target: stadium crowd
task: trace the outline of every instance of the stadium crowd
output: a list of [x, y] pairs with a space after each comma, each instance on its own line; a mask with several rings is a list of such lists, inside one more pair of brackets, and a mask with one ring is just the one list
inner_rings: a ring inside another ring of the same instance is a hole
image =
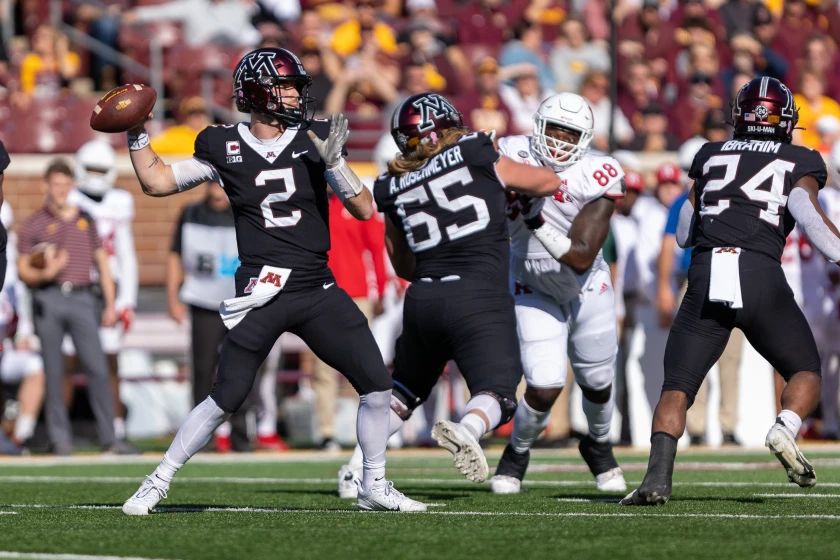
[[[545, 97], [564, 90], [581, 94], [594, 113], [594, 149], [611, 153], [625, 169], [628, 195], [615, 216], [604, 253], [612, 265], [622, 324], [620, 380], [626, 360], [640, 361], [649, 402], [655, 405], [661, 385], [664, 343], [684, 286], [689, 255], [677, 248], [673, 238], [678, 213], [690, 182], [686, 173], [700, 144], [729, 138], [728, 105], [740, 86], [757, 76], [777, 77], [793, 89], [801, 120], [793, 142], [821, 151], [837, 171], [830, 154], [840, 138], [840, 4], [835, 0], [465, 0], [171, 0], [103, 0], [97, 3], [60, 1], [61, 22], [49, 22], [48, 2], [15, 2], [14, 35], [0, 52], [1, 134], [9, 153], [74, 152], [93, 137], [86, 111], [73, 111], [94, 94], [128, 81], [147, 81], [100, 51], [88, 50], [61, 29], [65, 25], [148, 65], [150, 43], [163, 46], [163, 121], [151, 143], [158, 154], [191, 154], [196, 135], [208, 124], [232, 120], [228, 74], [240, 56], [256, 46], [282, 46], [296, 53], [313, 79], [312, 94], [318, 115], [343, 112], [351, 116], [350, 158], [375, 162], [380, 171], [397, 150], [388, 132], [390, 115], [404, 98], [427, 90], [450, 98], [473, 130], [494, 130], [497, 137], [532, 133], [534, 112]], [[232, 290], [229, 238], [233, 216], [218, 185], [208, 185], [206, 199], [185, 208], [174, 232], [167, 284], [169, 314], [176, 323], [193, 316], [193, 336], [194, 400], [199, 403], [209, 392], [215, 345], [224, 328], [207, 317]], [[367, 313], [386, 359], [392, 354], [403, 284], [389, 270], [382, 243], [383, 223], [343, 220], [340, 208], [330, 213], [333, 247], [330, 262], [339, 283]], [[46, 385], [47, 423], [68, 401], [54, 372], [46, 371], [33, 348], [47, 349], [35, 337], [23, 283], [37, 288], [48, 276], [29, 281], [22, 269], [20, 279], [7, 280], [2, 307], [6, 326], [18, 326], [3, 358], [3, 373], [11, 362], [20, 366], [2, 378], [19, 396], [5, 451], [15, 453], [32, 437]], [[822, 263], [805, 238], [793, 232], [782, 261], [790, 284], [828, 352], [840, 326], [840, 273]], [[65, 199], [94, 217], [107, 252], [120, 290], [137, 283], [136, 260], [119, 254], [135, 247], [115, 247], [111, 231], [99, 222], [130, 222], [135, 212], [132, 203], [118, 216], [89, 211], [78, 199], [106, 200], [88, 182], [91, 173], [104, 174], [113, 188], [116, 157], [99, 143], [104, 164], [71, 167], [56, 160], [45, 170], [46, 206], [55, 205], [52, 183], [76, 180], [79, 192]], [[301, 368], [311, 370], [318, 420], [317, 447], [335, 450], [337, 373], [306, 357]], [[724, 443], [735, 444], [741, 336], [734, 336], [720, 364], [720, 421]], [[255, 390], [261, 413], [256, 445], [272, 449], [287, 448], [277, 431], [277, 400], [271, 378]], [[566, 390], [545, 438], [550, 445], [565, 445], [573, 435]], [[836, 387], [823, 402], [823, 427], [808, 434], [833, 439], [840, 437]], [[705, 392], [690, 413], [688, 430], [693, 444], [706, 441]], [[131, 452], [119, 418], [125, 414], [115, 394], [115, 436], [100, 437], [109, 452]], [[189, 229], [211, 227], [218, 233], [209, 265]], [[113, 309], [127, 330], [137, 306], [137, 293], [121, 298], [118, 291]], [[44, 114], [45, 100], [68, 109], [69, 130]], [[646, 333], [642, 358], [632, 356], [631, 334], [639, 327]], [[22, 228], [22, 254], [33, 254], [37, 241]], [[70, 453], [72, 445], [54, 437], [50, 431], [53, 452]], [[231, 449], [229, 427], [216, 438], [219, 450]], [[111, 408], [100, 395], [96, 413], [101, 424]], [[208, 269], [231, 286], [207, 287]], [[623, 422], [619, 441], [630, 442], [630, 422]], [[108, 383], [106, 372], [97, 370], [89, 383]], [[124, 151], [124, 137], [113, 135], [105, 140]], [[25, 352], [26, 360], [9, 360], [9, 348]], [[617, 407], [627, 417], [626, 390]], [[614, 53], [610, 17], [615, 25]], [[829, 182], [840, 187], [835, 173]], [[55, 268], [54, 280], [66, 264]]]

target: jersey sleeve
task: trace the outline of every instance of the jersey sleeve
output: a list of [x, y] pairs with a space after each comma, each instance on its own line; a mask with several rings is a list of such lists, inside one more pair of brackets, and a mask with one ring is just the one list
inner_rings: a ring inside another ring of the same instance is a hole
[[803, 177], [807, 176], [811, 176], [817, 181], [819, 190], [824, 188], [828, 179], [826, 164], [819, 152], [808, 148], [802, 148], [801, 157], [796, 158], [797, 164], [794, 170], [794, 184]]
[[488, 134], [481, 132], [475, 132], [461, 137], [458, 142], [462, 157], [467, 164], [473, 166], [483, 166], [496, 163], [500, 159], [500, 154], [496, 149], [491, 138]]
[[608, 156], [584, 158], [579, 165], [579, 171], [583, 176], [578, 176], [574, 182], [574, 186], [570, 185], [571, 195], [579, 199], [585, 204], [602, 197], [607, 197], [615, 200], [623, 197], [625, 193], [624, 178], [624, 172], [617, 160]]
[[695, 156], [688, 173], [689, 178], [696, 180], [702, 177], [704, 164], [708, 158], [707, 153], [711, 142], [703, 145]]
[[209, 138], [211, 129], [213, 127], [207, 127], [200, 132], [196, 138], [194, 145], [194, 158], [205, 162], [211, 165], [215, 162], [210, 149], [210, 142]]
[[383, 213], [387, 213], [390, 208], [390, 197], [388, 196], [389, 186], [391, 179], [390, 175], [388, 173], [384, 173], [378, 177], [374, 183], [373, 192], [372, 192], [378, 212]]
[[504, 155], [519, 161], [529, 159], [530, 153], [530, 147], [528, 137], [522, 136], [508, 136], [498, 140], [498, 150], [501, 155]]

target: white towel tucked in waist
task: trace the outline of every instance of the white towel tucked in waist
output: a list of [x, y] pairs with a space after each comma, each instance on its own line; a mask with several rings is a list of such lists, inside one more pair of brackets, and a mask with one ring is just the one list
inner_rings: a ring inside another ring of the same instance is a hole
[[739, 259], [742, 249], [733, 247], [714, 248], [712, 253], [709, 292], [709, 301], [714, 302], [722, 302], [734, 309], [739, 309], [743, 307], [739, 269]]
[[262, 267], [258, 279], [252, 279], [251, 285], [247, 287], [252, 289], [242, 297], [236, 297], [224, 300], [220, 306], [220, 314], [226, 327], [231, 330], [245, 317], [250, 310], [263, 306], [276, 296], [284, 287], [291, 273], [291, 269], [266, 266]]

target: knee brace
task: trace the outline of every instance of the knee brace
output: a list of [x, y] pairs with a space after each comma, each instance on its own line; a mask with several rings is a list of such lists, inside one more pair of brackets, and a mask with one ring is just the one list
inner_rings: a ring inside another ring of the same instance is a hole
[[506, 424], [508, 422], [513, 418], [517, 408], [517, 404], [516, 400], [511, 399], [491, 391], [481, 391], [473, 395], [485, 394], [495, 399], [500, 404], [502, 415], [500, 425]]
[[400, 383], [395, 381], [391, 396], [390, 407], [403, 421], [407, 421], [411, 416], [413, 412], [423, 401], [408, 390], [405, 386]]
[[612, 390], [612, 384], [609, 384], [604, 388], [596, 390], [591, 389], [581, 386], [581, 390], [584, 398], [589, 401], [595, 404], [603, 404], [608, 402], [610, 398]]

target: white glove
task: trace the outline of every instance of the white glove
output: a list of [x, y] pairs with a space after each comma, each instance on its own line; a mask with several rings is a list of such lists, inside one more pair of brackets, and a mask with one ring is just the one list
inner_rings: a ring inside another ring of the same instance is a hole
[[325, 141], [317, 137], [312, 130], [308, 130], [307, 133], [317, 150], [323, 161], [330, 167], [336, 167], [341, 163], [342, 157], [342, 152], [349, 135], [348, 121], [342, 113], [337, 115], [331, 115], [329, 134]]

